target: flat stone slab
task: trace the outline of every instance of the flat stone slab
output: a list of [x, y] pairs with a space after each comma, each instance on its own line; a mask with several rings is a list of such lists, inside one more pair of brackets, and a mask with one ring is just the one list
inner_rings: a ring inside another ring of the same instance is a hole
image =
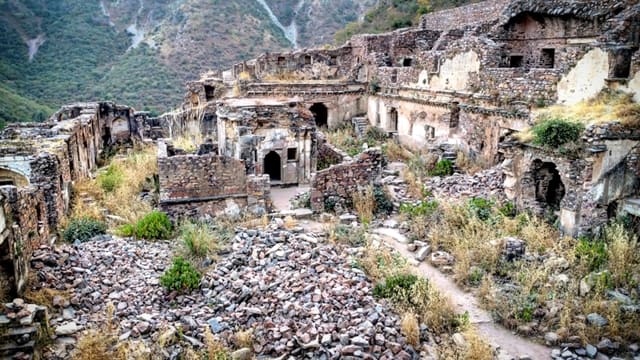
[[381, 236], [393, 239], [394, 241], [405, 244], [409, 243], [409, 241], [407, 237], [400, 233], [397, 229], [387, 228], [377, 228], [372, 231], [372, 232]]

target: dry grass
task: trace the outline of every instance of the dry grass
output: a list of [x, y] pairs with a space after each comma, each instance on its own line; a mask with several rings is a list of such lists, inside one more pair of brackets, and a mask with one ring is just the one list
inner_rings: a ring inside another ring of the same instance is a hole
[[458, 151], [455, 163], [458, 168], [462, 169], [466, 173], [472, 175], [489, 168], [491, 164], [480, 157], [472, 158], [466, 153], [463, 151]]
[[186, 133], [179, 136], [173, 138], [172, 141], [174, 147], [181, 149], [188, 153], [194, 153], [198, 148], [200, 144], [204, 143], [204, 138], [200, 132], [193, 133]]
[[564, 106], [558, 105], [547, 108], [539, 113], [538, 120], [551, 117], [570, 119], [588, 125], [605, 123], [615, 121], [619, 121], [624, 124], [632, 125], [638, 122], [638, 114], [640, 114], [640, 104], [634, 103], [632, 94], [624, 93], [619, 91], [605, 90], [593, 99], [569, 106]]
[[298, 225], [298, 221], [294, 218], [293, 217], [288, 215], [283, 219], [284, 223], [284, 227], [289, 230], [291, 230], [297, 226]]
[[387, 247], [379, 244], [374, 244], [370, 242], [365, 246], [361, 255], [357, 262], [359, 266], [367, 275], [371, 279], [375, 282], [379, 282], [390, 276], [407, 272], [407, 264], [405, 259]]
[[247, 348], [252, 349], [254, 341], [253, 329], [246, 329], [248, 330], [243, 330], [235, 332], [234, 337], [234, 344], [239, 348]]
[[385, 155], [389, 161], [398, 162], [404, 162], [408, 160], [413, 156], [412, 152], [406, 149], [401, 145], [397, 142], [392, 140], [387, 140], [385, 144], [384, 143], [382, 147]]
[[[67, 290], [60, 290], [48, 288], [44, 288], [34, 289], [30, 287], [27, 287], [22, 297], [27, 303], [31, 303], [40, 305], [45, 306], [49, 309], [53, 309], [53, 302], [54, 298], [58, 296], [64, 299], [70, 299], [70, 292]], [[34, 275], [32, 271], [28, 283], [33, 284], [37, 282]]]
[[227, 348], [220, 341], [216, 340], [208, 326], [206, 325], [204, 333], [204, 343], [206, 348], [206, 352], [205, 356], [197, 358], [212, 360], [221, 360], [230, 359], [229, 352]]
[[362, 142], [358, 140], [357, 136], [353, 127], [349, 126], [345, 126], [337, 129], [329, 130], [325, 130], [324, 132], [327, 138], [327, 141], [334, 146], [352, 156], [359, 154], [362, 150]]
[[374, 217], [376, 203], [372, 186], [368, 186], [362, 189], [361, 189], [353, 194], [352, 197], [354, 208], [361, 222], [366, 225], [370, 223]]
[[625, 286], [631, 282], [633, 273], [639, 271], [637, 267], [640, 262], [640, 258], [638, 246], [637, 235], [626, 231], [621, 224], [615, 224], [608, 227], [606, 231], [606, 237], [609, 243], [607, 248], [608, 258], [608, 269], [611, 275], [611, 279], [615, 287]]
[[109, 213], [123, 218], [128, 223], [134, 223], [152, 210], [151, 204], [140, 199], [139, 195], [144, 186], [153, 188], [153, 175], [157, 173], [157, 153], [155, 147], [149, 146], [138, 150], [127, 156], [114, 159], [110, 166], [116, 167], [122, 175], [122, 179], [112, 191], [107, 191], [101, 187], [97, 179], [89, 179], [78, 182], [74, 187], [74, 194], [85, 195], [94, 200], [91, 204], [87, 202], [80, 196], [74, 196], [71, 218], [85, 216], [92, 217], [104, 221], [104, 208]]
[[117, 327], [113, 320], [115, 309], [112, 303], [108, 303], [106, 310], [106, 319], [105, 324], [98, 329], [89, 329], [79, 338], [75, 349], [72, 355], [72, 360], [123, 360], [129, 358], [127, 353], [125, 343], [118, 345]]
[[413, 171], [409, 167], [405, 167], [402, 171], [402, 176], [406, 183], [408, 192], [412, 197], [417, 198], [421, 198], [423, 189], [423, 183], [419, 176]]
[[406, 312], [402, 315], [401, 324], [401, 331], [402, 335], [406, 338], [406, 342], [411, 345], [415, 347], [419, 346], [420, 340], [420, 332], [418, 320], [415, 314], [410, 312]]

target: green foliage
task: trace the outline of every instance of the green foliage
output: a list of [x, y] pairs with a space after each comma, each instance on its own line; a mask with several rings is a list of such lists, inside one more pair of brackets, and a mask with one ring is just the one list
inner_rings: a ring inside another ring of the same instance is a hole
[[164, 273], [160, 278], [160, 284], [168, 290], [175, 290], [179, 291], [192, 290], [198, 288], [200, 284], [201, 275], [192, 264], [180, 257], [173, 258], [173, 265], [168, 269]]
[[586, 266], [589, 271], [595, 271], [599, 270], [605, 266], [608, 259], [606, 242], [600, 239], [595, 240], [584, 237], [580, 237], [577, 245], [575, 249], [576, 257], [580, 262]]
[[116, 235], [123, 237], [130, 237], [134, 236], [135, 232], [135, 226], [132, 224], [123, 224], [116, 229]]
[[344, 244], [348, 245], [352, 247], [358, 247], [362, 246], [366, 244], [366, 238], [364, 229], [359, 227], [354, 229], [354, 227], [342, 224], [338, 224], [331, 229], [329, 236], [331, 240], [337, 243]]
[[505, 217], [513, 218], [517, 215], [515, 204], [509, 201], [506, 201], [498, 210], [498, 211], [501, 215]]
[[49, 107], [41, 105], [32, 100], [17, 94], [15, 90], [10, 88], [4, 84], [0, 83], [0, 129], [2, 129], [6, 123], [17, 122], [25, 122], [34, 121], [41, 122], [47, 119], [53, 112]]
[[429, 216], [433, 214], [440, 204], [435, 200], [426, 201], [428, 200], [422, 200], [415, 204], [407, 203], [403, 203], [400, 205], [399, 212], [407, 215], [411, 218], [422, 216]]
[[494, 205], [493, 201], [477, 197], [469, 199], [468, 206], [469, 210], [480, 220], [485, 221], [489, 220], [493, 213], [492, 209]]
[[[399, 274], [387, 277], [384, 282], [376, 284], [373, 290], [374, 297], [392, 299], [402, 293], [409, 295], [413, 286], [418, 280], [418, 276], [411, 274]], [[406, 299], [408, 304], [411, 299]]]
[[124, 179], [124, 175], [121, 169], [115, 165], [111, 164], [106, 171], [100, 173], [97, 177], [98, 183], [102, 189], [106, 192], [112, 192], [116, 190], [122, 183]]
[[468, 283], [473, 286], [479, 286], [484, 276], [484, 272], [481, 267], [477, 267], [473, 266], [468, 276]]
[[94, 237], [94, 236], [106, 233], [107, 227], [105, 223], [101, 221], [86, 217], [72, 220], [64, 231], [62, 235], [65, 241], [72, 242], [76, 240], [83, 242], [87, 241]]
[[373, 193], [375, 201], [375, 214], [390, 214], [393, 210], [393, 203], [384, 189], [382, 185], [375, 185], [373, 188]]
[[450, 160], [446, 159], [441, 159], [443, 160], [438, 161], [432, 169], [428, 171], [428, 175], [431, 176], [448, 176], [453, 174], [453, 164]]
[[152, 240], [155, 239], [171, 239], [173, 227], [171, 221], [165, 213], [158, 211], [153, 211], [146, 215], [136, 223], [134, 233], [137, 238]]
[[363, 33], [380, 33], [414, 25], [418, 23], [420, 16], [431, 11], [431, 5], [429, 1], [421, 0], [382, 0], [373, 8], [366, 13], [362, 22], [353, 22], [346, 25], [345, 28], [337, 32], [334, 37], [336, 44], [341, 44], [350, 39], [352, 35]]
[[375, 126], [369, 126], [366, 131], [365, 134], [365, 140], [371, 147], [373, 143], [374, 144], [377, 144], [385, 141], [389, 137], [388, 136], [387, 132], [380, 128]]
[[584, 125], [562, 119], [548, 119], [535, 126], [532, 130], [535, 137], [534, 142], [536, 144], [551, 148], [557, 148], [568, 143], [577, 141], [580, 137], [584, 129]]

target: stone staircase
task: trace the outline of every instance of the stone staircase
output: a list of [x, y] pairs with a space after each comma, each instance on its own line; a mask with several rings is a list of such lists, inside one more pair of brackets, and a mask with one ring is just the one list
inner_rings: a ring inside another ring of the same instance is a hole
[[446, 144], [447, 145], [442, 145], [441, 148], [443, 151], [442, 155], [440, 156], [440, 160], [446, 160], [444, 159], [451, 161], [453, 164], [453, 169], [454, 173], [458, 173], [460, 172], [460, 168], [456, 166], [457, 152], [456, 148], [452, 145]]
[[359, 139], [361, 139], [365, 136], [367, 128], [370, 126], [369, 123], [368, 119], [365, 117], [353, 117], [351, 121], [354, 127], [356, 133]]
[[45, 307], [32, 304], [26, 304], [20, 299], [16, 299], [11, 303], [4, 304], [4, 310], [0, 312], [0, 359], [30, 359], [39, 357], [37, 346], [38, 336], [45, 336], [49, 333], [47, 317], [47, 310]]

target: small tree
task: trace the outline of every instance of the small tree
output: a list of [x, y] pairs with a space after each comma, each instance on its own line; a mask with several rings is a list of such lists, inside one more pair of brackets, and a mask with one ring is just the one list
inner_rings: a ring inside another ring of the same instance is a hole
[[537, 125], [533, 129], [534, 137], [534, 143], [545, 147], [556, 148], [564, 144], [577, 141], [580, 137], [584, 129], [583, 124], [568, 121], [564, 119], [548, 119]]

